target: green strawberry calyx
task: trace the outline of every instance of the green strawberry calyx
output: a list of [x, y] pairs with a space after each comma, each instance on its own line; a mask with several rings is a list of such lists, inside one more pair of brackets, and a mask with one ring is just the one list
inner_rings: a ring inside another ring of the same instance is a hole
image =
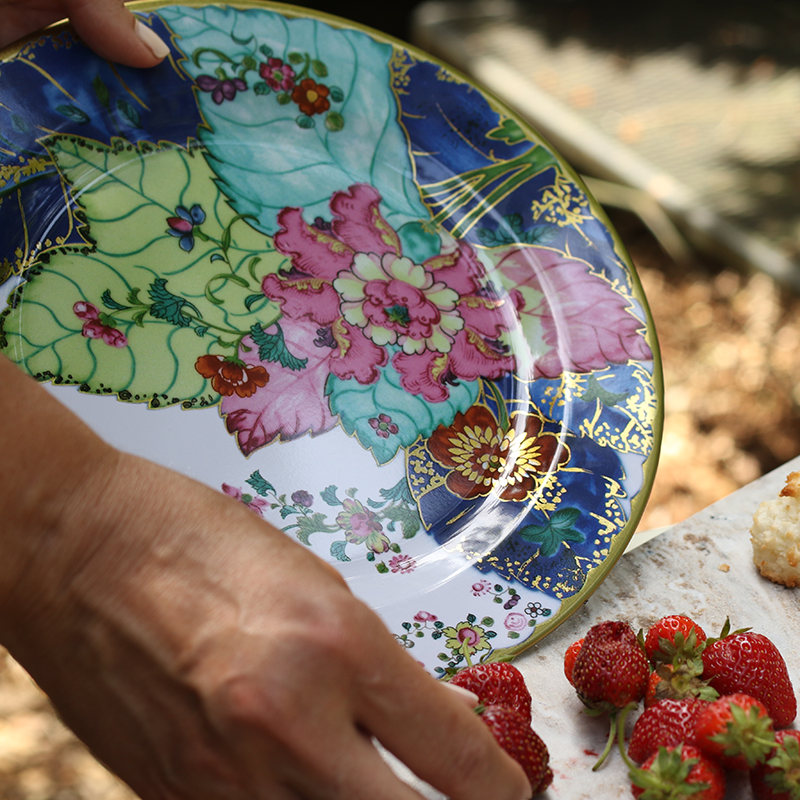
[[731, 719], [727, 722], [725, 730], [710, 737], [711, 740], [723, 747], [725, 756], [734, 757], [743, 756], [750, 768], [765, 761], [776, 745], [776, 741], [771, 718], [761, 713], [759, 706], [752, 706], [747, 710], [735, 703], [731, 703], [729, 710]]
[[631, 782], [636, 786], [645, 790], [640, 796], [640, 800], [678, 800], [710, 789], [710, 784], [703, 782], [689, 782], [688, 777], [693, 767], [700, 761], [696, 758], [682, 758], [682, 745], [678, 745], [672, 751], [662, 746], [651, 766], [646, 769], [635, 767], [631, 768], [629, 775]]
[[774, 770], [766, 774], [764, 780], [776, 794], [787, 793], [792, 798], [800, 798], [800, 743], [796, 737], [787, 737], [778, 745], [766, 764]]

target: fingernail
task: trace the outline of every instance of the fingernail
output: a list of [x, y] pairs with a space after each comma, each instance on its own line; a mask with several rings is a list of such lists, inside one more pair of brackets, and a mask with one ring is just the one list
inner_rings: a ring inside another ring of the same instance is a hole
[[442, 685], [448, 689], [456, 693], [472, 706], [478, 705], [479, 700], [478, 696], [475, 693], [456, 684], [445, 682]]
[[134, 31], [137, 36], [148, 48], [156, 58], [161, 59], [165, 58], [170, 53], [170, 49], [163, 39], [150, 28], [137, 19], [135, 22]]

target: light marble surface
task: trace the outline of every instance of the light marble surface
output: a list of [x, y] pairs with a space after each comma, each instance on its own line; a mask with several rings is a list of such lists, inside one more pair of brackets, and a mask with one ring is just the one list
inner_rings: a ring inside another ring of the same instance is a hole
[[[635, 629], [646, 628], [661, 616], [672, 613], [688, 613], [711, 635], [718, 632], [728, 615], [734, 628], [749, 627], [770, 637], [784, 654], [796, 690], [800, 688], [800, 589], [787, 589], [762, 578], [753, 563], [749, 532], [752, 516], [760, 502], [778, 495], [789, 472], [800, 469], [800, 457], [625, 554], [608, 577], [582, 607], [545, 640], [519, 656], [515, 662], [524, 675], [533, 697], [533, 727], [548, 745], [555, 777], [552, 787], [542, 797], [546, 800], [593, 800], [600, 798], [630, 797], [627, 770], [616, 752], [597, 773], [591, 770], [606, 741], [607, 720], [588, 717], [563, 673], [563, 654], [568, 645], [585, 634], [590, 626], [607, 619], [627, 619]], [[746, 775], [729, 772], [726, 800], [750, 800], [752, 795]], [[442, 797], [428, 791], [421, 787], [428, 797]], [[635, 718], [636, 712], [630, 716], [629, 728]]]

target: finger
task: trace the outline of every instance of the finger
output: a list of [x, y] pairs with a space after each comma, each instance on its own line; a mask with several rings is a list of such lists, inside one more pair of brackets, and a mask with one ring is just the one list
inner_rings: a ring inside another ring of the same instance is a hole
[[454, 800], [482, 800], [489, 795], [495, 800], [528, 800], [531, 788], [521, 767], [502, 750], [486, 727], [463, 699], [434, 680], [415, 662], [402, 651], [403, 659], [392, 659], [393, 669], [385, 669], [380, 677], [381, 686], [371, 685], [362, 723], [391, 752], [410, 768], [417, 776]]
[[100, 56], [112, 61], [134, 67], [152, 67], [161, 62], [169, 53], [169, 47], [147, 23], [137, 17], [118, 0], [73, 0], [68, 7], [70, 21], [85, 44]]
[[336, 763], [328, 765], [326, 773], [314, 779], [301, 789], [304, 797], [343, 800], [422, 800], [422, 795], [414, 789], [411, 784], [401, 779], [389, 765], [369, 738], [356, 732], [355, 740], [347, 743], [340, 741], [341, 751]]

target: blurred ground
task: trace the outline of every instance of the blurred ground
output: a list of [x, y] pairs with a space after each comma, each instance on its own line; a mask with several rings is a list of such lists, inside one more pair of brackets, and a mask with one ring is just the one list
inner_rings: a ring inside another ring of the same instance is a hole
[[[667, 525], [681, 520], [800, 453], [800, 298], [782, 292], [762, 274], [746, 277], [707, 261], [688, 266], [680, 266], [666, 257], [645, 227], [631, 214], [615, 214], [611, 217], [631, 254], [649, 300], [661, 344], [666, 390], [666, 411], [662, 456], [653, 490], [639, 530]], [[56, 719], [44, 697], [21, 669], [0, 649], [0, 799], [5, 800], [132, 800], [133, 795], [102, 768]]]

